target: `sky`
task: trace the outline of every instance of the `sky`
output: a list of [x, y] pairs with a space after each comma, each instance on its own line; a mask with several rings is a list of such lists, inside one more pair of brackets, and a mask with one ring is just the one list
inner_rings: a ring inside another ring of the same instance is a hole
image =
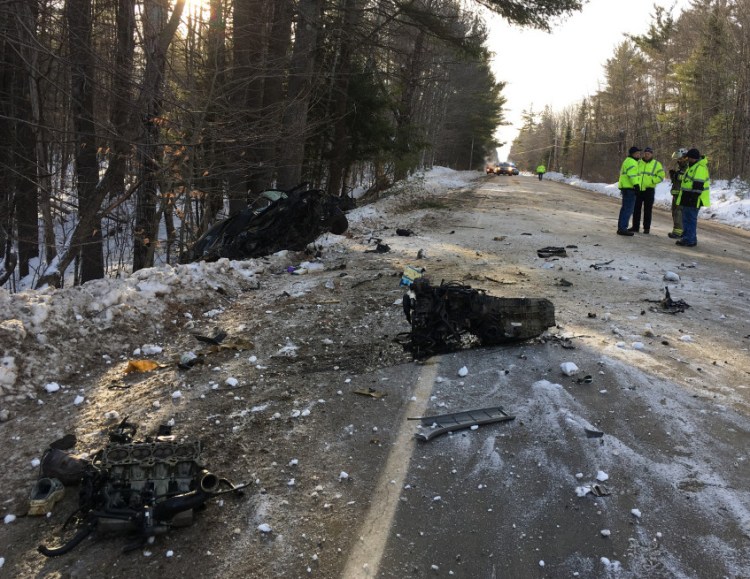
[[676, 16], [689, 6], [690, 0], [588, 0], [580, 12], [553, 26], [551, 33], [514, 27], [495, 15], [487, 17], [490, 30], [488, 46], [494, 54], [493, 71], [497, 80], [507, 82], [503, 94], [507, 99], [505, 117], [512, 125], [498, 128], [498, 140], [509, 143], [500, 150], [500, 160], [506, 160], [510, 144], [520, 128], [522, 110], [532, 108], [539, 112], [547, 105], [558, 111], [597, 91], [603, 78], [603, 64], [613, 55], [615, 46], [625, 39], [624, 34], [644, 34], [652, 21], [655, 4], [668, 8], [675, 5], [673, 13]]

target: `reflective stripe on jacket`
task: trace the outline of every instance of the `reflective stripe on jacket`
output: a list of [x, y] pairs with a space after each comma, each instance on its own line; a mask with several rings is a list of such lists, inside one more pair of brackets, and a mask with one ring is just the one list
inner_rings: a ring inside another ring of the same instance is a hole
[[709, 172], [707, 166], [707, 159], [704, 157], [687, 168], [682, 178], [681, 189], [676, 200], [677, 205], [681, 205], [682, 194], [686, 191], [695, 191], [700, 193], [695, 207], [710, 207], [710, 197], [709, 184], [710, 186]]
[[665, 172], [661, 163], [654, 158], [650, 161], [639, 160], [639, 164], [641, 176], [641, 189], [655, 188], [655, 186], [663, 181], [665, 177]]
[[620, 171], [620, 176], [618, 184], [619, 189], [633, 189], [635, 185], [640, 185], [639, 161], [629, 155], [623, 162]]

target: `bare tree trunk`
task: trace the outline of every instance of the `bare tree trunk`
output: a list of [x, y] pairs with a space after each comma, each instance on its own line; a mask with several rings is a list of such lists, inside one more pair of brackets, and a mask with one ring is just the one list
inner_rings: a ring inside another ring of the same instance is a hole
[[28, 97], [28, 87], [23, 87], [24, 79], [19, 76], [19, 98], [15, 99], [18, 105], [16, 114], [19, 121], [16, 132], [17, 144], [16, 153], [13, 166], [17, 174], [15, 194], [15, 208], [18, 238], [18, 269], [20, 278], [28, 276], [30, 269], [30, 261], [39, 256], [38, 229], [38, 198], [36, 180], [36, 170], [34, 133], [31, 128], [31, 104]]
[[397, 150], [403, 154], [396, 161], [394, 180], [399, 181], [407, 178], [410, 165], [407, 153], [411, 139], [412, 119], [413, 115], [414, 97], [416, 92], [421, 71], [421, 62], [424, 46], [425, 34], [424, 30], [420, 29], [415, 40], [413, 50], [410, 56], [408, 66], [404, 68], [401, 81], [402, 85], [402, 97], [398, 109], [396, 121], [397, 125], [396, 130]]
[[167, 51], [177, 29], [184, 5], [184, 0], [178, 0], [175, 5], [171, 19], [167, 24], [168, 0], [155, 0], [147, 3], [144, 13], [144, 26], [146, 65], [141, 95], [143, 132], [143, 142], [139, 147], [138, 154], [142, 183], [137, 195], [133, 255], [133, 271], [152, 266], [158, 225], [157, 206], [159, 189], [158, 178], [162, 157], [162, 147], [159, 143], [160, 125]]
[[261, 161], [258, 152], [258, 129], [261, 117], [263, 98], [263, 74], [268, 34], [268, 18], [271, 3], [260, 0], [234, 0], [233, 53], [233, 71], [230, 101], [237, 120], [236, 134], [239, 146], [234, 148], [228, 160], [230, 164], [228, 175], [228, 192], [232, 205], [230, 211], [241, 209], [244, 204], [241, 200], [245, 199], [249, 190], [255, 193], [259, 192], [259, 182], [253, 177]]
[[275, 166], [274, 160], [276, 142], [281, 128], [284, 72], [287, 67], [287, 55], [291, 40], [292, 5], [290, 0], [275, 0], [266, 61], [263, 96], [262, 117], [259, 124], [260, 140], [257, 153], [258, 167], [250, 182], [251, 190], [260, 191], [271, 187]]
[[361, 0], [344, 0], [343, 9], [344, 13], [341, 31], [339, 50], [340, 65], [334, 81], [335, 96], [332, 114], [334, 125], [331, 159], [329, 166], [328, 184], [327, 189], [330, 194], [338, 196], [342, 193], [344, 184], [343, 179], [346, 167], [347, 152], [349, 145], [349, 139], [346, 116], [348, 108], [348, 97], [349, 79], [352, 69], [352, 56], [357, 39], [355, 31], [362, 15]]
[[[68, 31], [72, 88], [71, 92], [75, 149], [74, 153], [79, 205], [79, 225], [83, 230], [75, 244], [71, 242], [71, 249], [80, 252], [81, 260], [81, 282], [104, 277], [101, 229], [101, 220], [97, 213], [99, 206], [94, 194], [98, 179], [97, 151], [94, 118], [94, 92], [93, 61], [91, 49], [92, 13], [91, 0], [66, 0], [66, 20]], [[83, 216], [92, 215], [85, 221]]]
[[[79, 220], [71, 237], [70, 247], [60, 259], [57, 269], [47, 271], [38, 281], [36, 287], [40, 287], [47, 284], [60, 285], [62, 274], [73, 261], [77, 254], [76, 250], [84, 241], [92, 227], [101, 221], [100, 211], [102, 202], [113, 188], [117, 165], [110, 165], [104, 175], [95, 187], [85, 211], [79, 206]], [[165, 56], [179, 24], [185, 0], [177, 0], [174, 7], [169, 23], [159, 35], [159, 53]], [[128, 122], [123, 124], [128, 128], [123, 141], [131, 141], [135, 139], [139, 131], [139, 125], [135, 122], [134, 115], [147, 109], [152, 94], [143, 89], [131, 110], [131, 115]], [[144, 87], [148, 86], [148, 79], [159, 78], [154, 69], [154, 60], [149, 60], [144, 73]], [[74, 0], [78, 2], [83, 0]]]
[[114, 66], [112, 82], [112, 95], [113, 99], [110, 111], [110, 122], [114, 131], [114, 135], [111, 142], [111, 151], [109, 162], [112, 174], [111, 188], [108, 194], [111, 198], [123, 195], [125, 188], [126, 163], [130, 153], [129, 148], [129, 143], [125, 136], [128, 132], [128, 124], [131, 116], [132, 96], [131, 88], [132, 84], [134, 45], [135, 17], [135, 0], [117, 0], [116, 27]]
[[33, 13], [30, 3], [23, 3], [22, 9], [18, 13], [27, 39], [24, 45], [24, 57], [29, 70], [28, 78], [30, 103], [34, 136], [36, 167], [36, 180], [39, 192], [38, 196], [43, 222], [45, 261], [48, 266], [56, 258], [57, 252], [53, 220], [50, 202], [52, 187], [47, 156], [47, 133], [43, 116], [43, 106], [39, 88], [41, 80], [41, 74], [39, 70], [39, 61], [38, 42], [36, 37], [37, 21], [37, 15]]
[[310, 101], [312, 79], [316, 63], [315, 57], [322, 0], [299, 0], [298, 12], [293, 53], [290, 67], [286, 102], [281, 129], [281, 142], [278, 172], [278, 184], [281, 189], [288, 189], [301, 182], [305, 150], [305, 141], [307, 134], [307, 120]]
[[[3, 65], [8, 68], [4, 72], [2, 113], [8, 121], [8, 132], [2, 136], [6, 150], [9, 215], [13, 215], [17, 237], [19, 276], [28, 276], [30, 260], [38, 256], [39, 250], [37, 236], [37, 211], [38, 203], [36, 186], [34, 134], [31, 126], [32, 118], [28, 79], [28, 63], [24, 58], [25, 48], [30, 40], [28, 31], [23, 20], [23, 6], [18, 2], [10, 2], [7, 14], [9, 21], [5, 23], [2, 47], [4, 52]], [[13, 220], [9, 220], [7, 236], [12, 237]]]

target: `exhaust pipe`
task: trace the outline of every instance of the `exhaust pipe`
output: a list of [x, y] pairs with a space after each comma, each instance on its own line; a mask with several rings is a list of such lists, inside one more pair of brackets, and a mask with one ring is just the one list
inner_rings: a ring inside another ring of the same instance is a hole
[[209, 471], [203, 470], [200, 474], [200, 490], [206, 493], [214, 493], [218, 491], [220, 485], [220, 481], [219, 477]]

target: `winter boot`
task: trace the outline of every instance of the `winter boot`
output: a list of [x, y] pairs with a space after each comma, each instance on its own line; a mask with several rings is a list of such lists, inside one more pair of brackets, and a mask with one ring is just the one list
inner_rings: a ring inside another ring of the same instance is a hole
[[33, 516], [38, 516], [45, 515], [52, 510], [55, 503], [62, 499], [65, 490], [62, 482], [55, 478], [48, 478], [44, 477], [36, 481], [30, 494], [30, 498], [28, 515]]

